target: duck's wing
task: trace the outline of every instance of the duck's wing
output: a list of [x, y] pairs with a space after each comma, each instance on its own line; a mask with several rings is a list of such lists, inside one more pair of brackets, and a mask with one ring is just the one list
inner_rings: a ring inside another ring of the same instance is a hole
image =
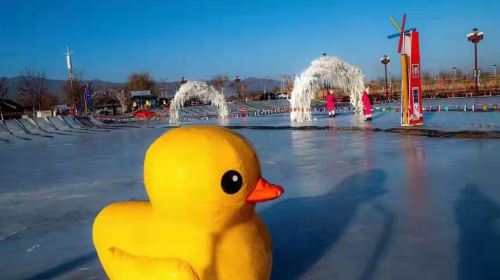
[[183, 260], [176, 258], [153, 258], [145, 256], [135, 256], [116, 248], [112, 248], [112, 255], [116, 262], [120, 264], [120, 268], [113, 269], [111, 279], [118, 279], [122, 280], [135, 279], [154, 280], [152, 279], [187, 280], [198, 280], [200, 279], [197, 274], [189, 263]]

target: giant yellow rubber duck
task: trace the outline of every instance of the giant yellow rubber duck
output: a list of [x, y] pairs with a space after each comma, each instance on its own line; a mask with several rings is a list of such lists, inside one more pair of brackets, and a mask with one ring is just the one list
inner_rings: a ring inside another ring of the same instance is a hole
[[98, 214], [93, 224], [93, 241], [103, 268], [110, 279], [229, 279], [233, 280], [268, 279], [271, 271], [272, 255], [270, 235], [255, 210], [255, 203], [275, 199], [283, 193], [282, 187], [271, 184], [262, 178], [259, 161], [254, 148], [243, 136], [224, 128], [207, 126], [189, 126], [170, 130], [155, 141], [147, 151], [144, 164], [144, 183], [150, 201], [119, 202], [109, 205]]

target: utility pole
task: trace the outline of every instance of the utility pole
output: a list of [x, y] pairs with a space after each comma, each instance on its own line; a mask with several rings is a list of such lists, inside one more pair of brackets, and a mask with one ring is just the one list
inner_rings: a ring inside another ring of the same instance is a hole
[[238, 75], [237, 75], [234, 81], [235, 81], [235, 82], [237, 86], [237, 92], [239, 101], [241, 101], [240, 85], [241, 80]]
[[[64, 54], [66, 55], [67, 69], [70, 82], [70, 89], [72, 93], [73, 95], [75, 91], [74, 84], [74, 75], [73, 71], [71, 54], [74, 52], [70, 51], [69, 46], [67, 46], [67, 49], [65, 53]], [[87, 112], [87, 107], [85, 95], [85, 91], [83, 91], [81, 96], [80, 97], [83, 107], [84, 105], [84, 109], [85, 115]]]
[[67, 49], [65, 54], [66, 56], [67, 67], [68, 73], [70, 80], [73, 80], [74, 78], [73, 70], [72, 65], [72, 61], [71, 56], [72, 52], [69, 50], [69, 46], [67, 46]]

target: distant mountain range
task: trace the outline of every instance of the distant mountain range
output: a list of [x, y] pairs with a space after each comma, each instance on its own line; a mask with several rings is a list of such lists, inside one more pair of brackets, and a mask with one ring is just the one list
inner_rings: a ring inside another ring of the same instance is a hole
[[[262, 92], [265, 90], [270, 91], [276, 87], [280, 87], [281, 82], [273, 79], [256, 78], [251, 77], [241, 81], [248, 85], [248, 92]], [[6, 81], [7, 93], [6, 98], [16, 100], [19, 96], [19, 89], [22, 84], [22, 75], [17, 77], [7, 78]], [[63, 86], [66, 80], [46, 79], [45, 81], [45, 85], [48, 91], [58, 96], [62, 96]], [[125, 86], [126, 82], [120, 83], [104, 81], [97, 79], [84, 82], [92, 82], [93, 88], [94, 90], [98, 90], [112, 88], [121, 88]], [[165, 87], [168, 93], [172, 95], [177, 87], [179, 82], [167, 82], [159, 87]], [[231, 81], [226, 83], [224, 90], [224, 93], [228, 95], [233, 95], [237, 93], [235, 87], [231, 86]]]

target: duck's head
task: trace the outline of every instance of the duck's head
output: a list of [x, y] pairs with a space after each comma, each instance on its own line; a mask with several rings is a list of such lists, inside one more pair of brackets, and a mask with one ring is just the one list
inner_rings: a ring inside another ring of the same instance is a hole
[[159, 137], [149, 148], [146, 154], [144, 168], [144, 177], [146, 189], [154, 209], [169, 219], [179, 219], [183, 221], [192, 221], [202, 226], [209, 226], [213, 229], [223, 227], [237, 219], [243, 218], [254, 213], [255, 203], [278, 198], [283, 192], [283, 188], [269, 183], [261, 177], [261, 173], [259, 161], [253, 146], [242, 136], [228, 129], [209, 126], [190, 126], [173, 129]]

